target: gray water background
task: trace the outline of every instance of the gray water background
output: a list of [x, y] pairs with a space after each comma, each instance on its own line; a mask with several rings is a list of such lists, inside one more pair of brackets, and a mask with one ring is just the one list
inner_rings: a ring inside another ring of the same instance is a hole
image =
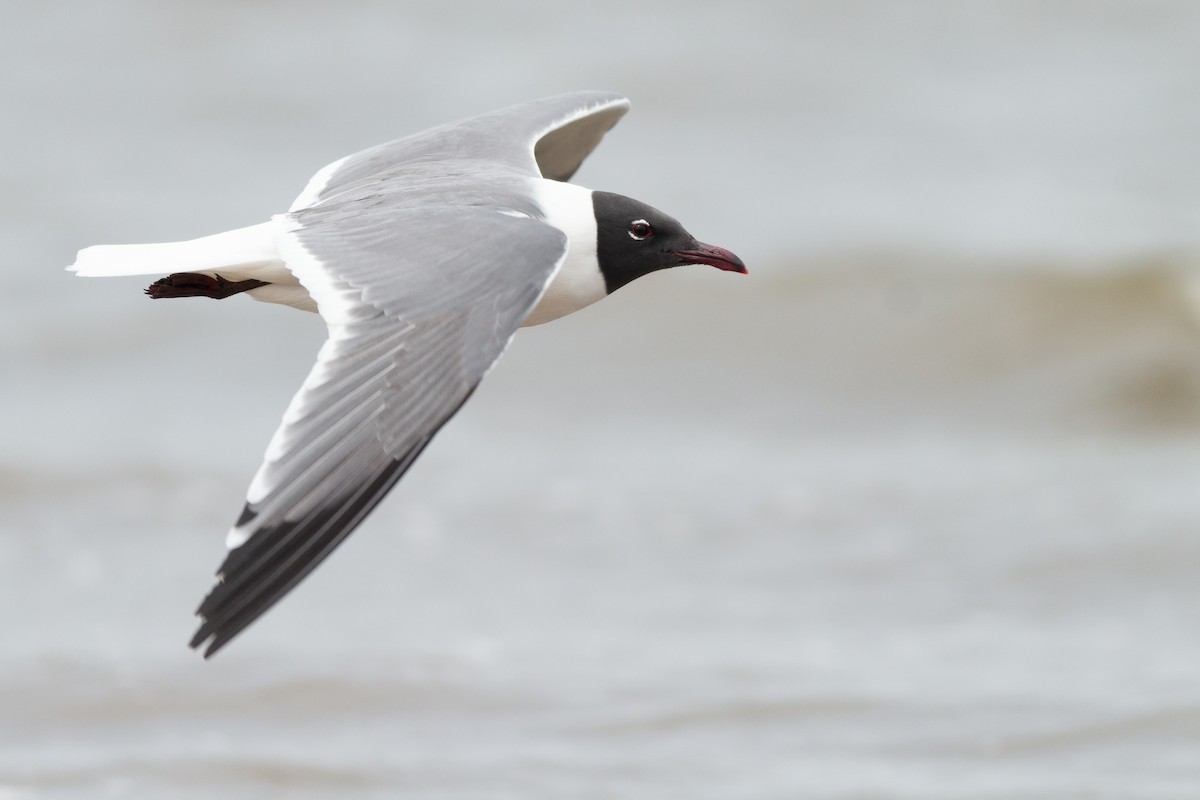
[[[1191, 3], [235, 3], [175, 4], [7, 2], [0, 32], [0, 250], [5, 278], [0, 310], [0, 798], [192, 797], [1191, 798], [1200, 796], [1200, 390], [1195, 271], [1200, 260], [1200, 8]], [[149, 303], [140, 279], [78, 280], [60, 270], [86, 244], [183, 239], [256, 222], [284, 209], [314, 170], [345, 153], [443, 121], [529, 98], [584, 87], [622, 90], [635, 106], [578, 175], [578, 182], [651, 201], [748, 261], [749, 279], [701, 269], [650, 276], [580, 315], [523, 333], [471, 402], [340, 553], [212, 663], [184, 647], [250, 475], [324, 333], [315, 317], [245, 301]]]

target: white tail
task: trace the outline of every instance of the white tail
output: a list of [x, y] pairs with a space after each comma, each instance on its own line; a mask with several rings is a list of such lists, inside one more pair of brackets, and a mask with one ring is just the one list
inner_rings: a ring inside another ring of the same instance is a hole
[[278, 272], [283, 265], [274, 241], [272, 221], [184, 242], [125, 245], [102, 245], [89, 247], [79, 251], [75, 263], [67, 268], [81, 276], [114, 276], [160, 274], [179, 272], [210, 272], [221, 270], [231, 278], [253, 277], [264, 272]]

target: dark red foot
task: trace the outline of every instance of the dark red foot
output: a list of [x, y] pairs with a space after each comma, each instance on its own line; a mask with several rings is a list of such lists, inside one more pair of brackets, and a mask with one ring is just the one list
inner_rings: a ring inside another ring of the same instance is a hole
[[202, 274], [185, 272], [172, 274], [156, 281], [145, 289], [145, 293], [153, 299], [188, 297], [206, 297], [214, 299], [223, 299], [236, 294], [267, 285], [267, 282], [251, 279], [234, 282], [225, 279], [218, 275], [214, 277]]

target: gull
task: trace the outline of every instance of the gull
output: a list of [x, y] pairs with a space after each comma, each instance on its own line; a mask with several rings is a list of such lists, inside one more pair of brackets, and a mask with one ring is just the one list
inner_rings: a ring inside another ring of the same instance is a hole
[[287, 212], [256, 225], [179, 243], [92, 246], [81, 250], [70, 269], [80, 276], [165, 275], [144, 290], [153, 299], [238, 295], [320, 314], [329, 329], [314, 366], [285, 411], [226, 541], [229, 551], [218, 571], [216, 584], [196, 611], [201, 623], [189, 645], [209, 658], [294, 588], [352, 532], [393, 487], [491, 369], [519, 327], [549, 322], [590, 305], [641, 276], [668, 268], [698, 263], [745, 275], [744, 263], [727, 249], [699, 242], [672, 217], [632, 198], [567, 182], [630, 105], [626, 97], [608, 92], [583, 91], [536, 100], [430, 129], [344, 157], [317, 171]]

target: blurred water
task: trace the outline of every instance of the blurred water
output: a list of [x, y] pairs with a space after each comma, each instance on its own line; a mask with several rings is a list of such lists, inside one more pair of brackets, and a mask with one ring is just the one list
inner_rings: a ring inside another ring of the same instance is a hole
[[[231, 797], [1191, 798], [1200, 794], [1200, 500], [1200, 365], [1195, 304], [1200, 162], [1196, 157], [1200, 22], [1188, 3], [809, 3], [540, 5], [243, 3], [176, 6], [132, 2], [9, 4], [3, 37], [0, 230], [9, 282], [0, 299], [0, 357], [5, 369], [0, 447], [0, 798]], [[79, 281], [58, 271], [85, 244], [182, 238], [255, 222], [285, 207], [314, 169], [348, 151], [457, 116], [582, 85], [625, 90], [636, 106], [580, 174], [581, 181], [653, 201], [748, 260], [750, 279], [702, 270], [651, 276], [577, 316], [523, 333], [468, 406], [339, 555], [212, 663], [185, 650], [192, 620], [266, 441], [323, 336], [318, 319], [250, 302], [147, 303], [139, 280]]]

